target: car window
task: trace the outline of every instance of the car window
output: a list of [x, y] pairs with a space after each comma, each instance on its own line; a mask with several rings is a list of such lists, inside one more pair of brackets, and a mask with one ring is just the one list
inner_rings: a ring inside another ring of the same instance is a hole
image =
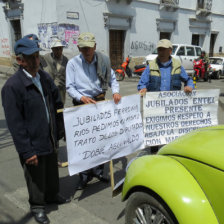
[[209, 58], [210, 64], [213, 64], [222, 65], [223, 61], [222, 59], [218, 58]]
[[222, 60], [220, 59], [218, 59], [217, 62], [218, 65], [221, 65], [222, 64]]
[[186, 46], [187, 56], [195, 56], [194, 49], [194, 47], [187, 47]]
[[199, 47], [195, 47], [197, 57], [198, 56], [202, 55], [201, 54], [201, 48]]
[[156, 47], [152, 53], [153, 54], [158, 54], [157, 48]]
[[178, 56], [184, 56], [185, 54], [185, 49], [182, 45], [182, 47], [180, 47], [177, 53]]
[[176, 49], [177, 49], [177, 45], [172, 45], [172, 51], [171, 55], [175, 55]]

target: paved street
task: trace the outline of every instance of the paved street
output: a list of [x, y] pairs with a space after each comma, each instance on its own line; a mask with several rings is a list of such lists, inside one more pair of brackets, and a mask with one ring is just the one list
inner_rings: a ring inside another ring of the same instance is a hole
[[[47, 208], [48, 214], [52, 224], [95, 224], [124, 224], [124, 213], [125, 203], [121, 203], [120, 195], [113, 199], [111, 195], [112, 194], [110, 184], [105, 184], [94, 179], [90, 183], [85, 191], [75, 191], [79, 179], [77, 175], [70, 177], [68, 174], [67, 168], [60, 168], [60, 183], [62, 195], [73, 197], [72, 203], [59, 206], [53, 205]], [[36, 223], [30, 215], [27, 201], [28, 197], [22, 170], [10, 135], [7, 129], [2, 107], [0, 107], [0, 224], [11, 224], [15, 223], [22, 224], [32, 224]], [[124, 176], [124, 169], [128, 161], [134, 155], [132, 155], [127, 158], [122, 158], [114, 161], [114, 171], [115, 183]], [[137, 83], [137, 78], [120, 82], [121, 90], [122, 96], [137, 93], [136, 87]], [[210, 89], [219, 88], [223, 94], [224, 92], [224, 79], [219, 80], [212, 80], [212, 83], [199, 82], [196, 87], [199, 89]], [[220, 124], [224, 124], [224, 109], [220, 105], [218, 117]], [[65, 143], [61, 140], [59, 154], [61, 159], [65, 159], [65, 153], [62, 152], [65, 150]], [[0, 79], [0, 89], [1, 89], [6, 79]], [[71, 106], [71, 101], [69, 98], [66, 102], [66, 107]], [[105, 170], [105, 175], [109, 175], [108, 163]], [[109, 100], [111, 97], [111, 92], [106, 96]]]

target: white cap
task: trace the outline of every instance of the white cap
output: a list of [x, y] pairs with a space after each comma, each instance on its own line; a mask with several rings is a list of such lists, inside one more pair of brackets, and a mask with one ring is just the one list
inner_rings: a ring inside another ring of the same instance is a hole
[[56, 38], [54, 38], [51, 43], [51, 48], [58, 47], [65, 47], [65, 46], [60, 39]]
[[172, 44], [170, 40], [166, 39], [162, 39], [158, 41], [160, 42], [157, 43], [157, 48], [161, 48], [159, 47], [164, 48], [171, 48], [172, 50]]

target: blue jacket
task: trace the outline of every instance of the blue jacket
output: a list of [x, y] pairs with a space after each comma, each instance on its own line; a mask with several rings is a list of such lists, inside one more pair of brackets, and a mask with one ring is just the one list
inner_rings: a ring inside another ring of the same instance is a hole
[[21, 157], [24, 159], [30, 158], [34, 155], [45, 155], [53, 152], [56, 148], [57, 140], [64, 135], [63, 113], [57, 114], [56, 110], [63, 107], [58, 90], [53, 81], [47, 73], [41, 70], [38, 71], [44, 95], [50, 118], [49, 124], [47, 119], [46, 108], [42, 96], [37, 87], [33, 84], [32, 80], [27, 77], [21, 67], [13, 76], [9, 78], [2, 89], [2, 104], [4, 108], [7, 124], [12, 136], [16, 149]]
[[158, 60], [158, 59], [151, 61], [143, 73], [137, 87], [139, 91], [140, 90], [147, 87], [147, 91], [166, 91], [181, 90], [181, 82], [184, 82], [184, 85], [187, 86], [194, 88], [193, 80], [190, 78], [181, 65], [179, 61], [173, 58], [171, 58], [169, 62], [168, 62], [166, 66], [162, 65]]

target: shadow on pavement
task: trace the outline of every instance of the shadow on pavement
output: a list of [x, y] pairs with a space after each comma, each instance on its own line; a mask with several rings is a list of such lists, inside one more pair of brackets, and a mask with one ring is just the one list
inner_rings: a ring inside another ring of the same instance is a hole
[[10, 132], [8, 130], [7, 125], [5, 120], [0, 120], [0, 149], [3, 149], [8, 147], [14, 145], [12, 140]]
[[0, 212], [0, 217], [4, 217], [8, 219], [10, 221], [4, 221], [2, 222], [1, 220], [1, 224], [25, 224], [29, 222], [32, 218], [32, 217], [31, 213], [28, 213], [22, 217], [19, 221], [16, 221], [11, 217], [7, 214], [6, 216], [6, 214], [2, 214], [2, 212]]

